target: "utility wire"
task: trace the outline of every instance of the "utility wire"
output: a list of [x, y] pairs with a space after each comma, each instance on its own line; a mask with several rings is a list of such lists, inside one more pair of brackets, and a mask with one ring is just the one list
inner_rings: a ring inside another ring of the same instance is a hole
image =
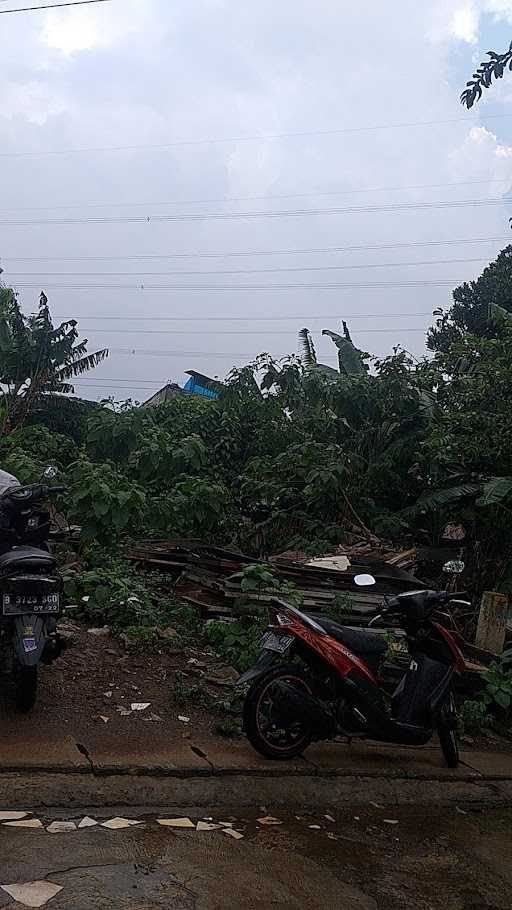
[[0, 220], [0, 226], [7, 227], [47, 225], [58, 226], [110, 224], [130, 224], [180, 222], [194, 222], [206, 220], [214, 220], [219, 221], [241, 219], [297, 217], [328, 215], [372, 214], [385, 213], [406, 213], [411, 211], [493, 206], [503, 205], [507, 202], [501, 197], [486, 199], [462, 200], [442, 200], [437, 202], [380, 204], [369, 206], [359, 206], [324, 208], [312, 208], [281, 210], [264, 210], [258, 211], [186, 213], [158, 215], [124, 216], [104, 216], [77, 218], [14, 220]]
[[423, 317], [432, 317], [432, 311], [423, 312], [381, 313], [360, 313], [339, 315], [335, 313], [320, 315], [307, 315], [301, 314], [295, 315], [277, 316], [273, 315], [265, 316], [237, 315], [215, 316], [174, 316], [158, 315], [140, 316], [108, 315], [104, 316], [86, 315], [65, 316], [54, 314], [56, 318], [63, 320], [72, 319], [94, 321], [158, 321], [175, 322], [190, 321], [194, 322], [215, 321], [299, 321], [324, 319], [339, 320], [343, 319], [372, 318], [380, 319], [384, 318]]
[[58, 3], [14, 9], [0, 10], [0, 15], [5, 14], [40, 10], [51, 9], [57, 9], [63, 7], [74, 7], [82, 5], [88, 5], [93, 3], [110, 2], [110, 0], [72, 0], [68, 0], [68, 2]]
[[[91, 334], [111, 334], [115, 331], [116, 335], [121, 333], [139, 335], [192, 335], [195, 330], [191, 329], [187, 331], [181, 330], [140, 330], [136, 328], [128, 329], [116, 329], [93, 329]], [[250, 331], [233, 331], [213, 330], [208, 330], [208, 335], [229, 335], [231, 336], [254, 335], [254, 330]], [[388, 328], [370, 329], [362, 328], [357, 330], [359, 334], [397, 332], [397, 326]], [[272, 331], [272, 336], [279, 335], [288, 336], [296, 334], [293, 328], [287, 331], [282, 330]], [[400, 332], [419, 332], [424, 333], [427, 329], [415, 327], [404, 328], [400, 326]]]
[[236, 275], [278, 273], [293, 273], [307, 271], [333, 271], [357, 269], [392, 268], [440, 265], [466, 263], [478, 263], [487, 261], [486, 256], [476, 258], [456, 258], [441, 260], [427, 260], [407, 262], [386, 262], [382, 263], [331, 265], [325, 266], [279, 267], [256, 269], [215, 270], [194, 270], [186, 271], [182, 270], [161, 272], [139, 272], [127, 275], [126, 271], [118, 272], [95, 272], [91, 271], [81, 272], [11, 272], [6, 269], [5, 274], [14, 277], [86, 277], [91, 276], [98, 277], [135, 277], [192, 276]]
[[4, 261], [13, 262], [68, 261], [130, 261], [137, 260], [142, 261], [166, 259], [197, 258], [217, 258], [282, 255], [326, 254], [343, 252], [384, 251], [394, 249], [409, 249], [421, 247], [434, 247], [448, 245], [468, 244], [498, 242], [502, 243], [511, 238], [504, 235], [484, 238], [468, 238], [452, 240], [438, 240], [354, 245], [341, 247], [284, 249], [214, 252], [192, 252], [160, 254], [133, 254], [106, 256], [54, 256], [48, 257], [42, 256], [22, 257], [6, 255], [1, 257]]
[[[303, 290], [338, 290], [402, 288], [454, 287], [461, 283], [461, 279], [426, 279], [413, 281], [392, 281], [339, 283], [335, 282], [327, 283], [318, 283], [240, 284], [211, 285], [203, 284], [196, 285], [188, 284], [157, 285], [137, 284], [69, 284], [45, 285], [46, 290], [127, 290], [164, 292], [183, 291], [232, 291], [239, 292], [251, 290], [256, 291]], [[41, 289], [41, 282], [34, 284], [26, 283], [16, 284], [17, 288], [32, 289]]]
[[269, 134], [215, 138], [180, 140], [165, 143], [151, 144], [138, 144], [49, 150], [45, 151], [4, 152], [0, 154], [0, 158], [11, 157], [21, 157], [44, 156], [99, 152], [122, 151], [153, 150], [191, 146], [199, 146], [211, 144], [222, 144], [239, 142], [267, 141], [291, 138], [353, 134], [383, 130], [423, 127], [461, 123], [480, 123], [482, 116], [488, 119], [502, 119], [512, 116], [511, 114], [486, 114], [481, 111], [479, 117], [461, 117], [424, 121], [414, 121], [322, 130], [310, 130]]
[[168, 201], [136, 202], [82, 203], [39, 206], [17, 206], [0, 209], [0, 212], [25, 211], [36, 211], [72, 209], [121, 207], [125, 208], [138, 207], [165, 206], [205, 204], [222, 204], [234, 202], [315, 197], [329, 197], [343, 195], [351, 195], [365, 193], [371, 194], [379, 192], [406, 191], [476, 185], [502, 182], [512, 184], [512, 175], [505, 178], [491, 178], [479, 180], [415, 185], [349, 189], [333, 191], [313, 191], [297, 193], [260, 195], [214, 198], [174, 200]]

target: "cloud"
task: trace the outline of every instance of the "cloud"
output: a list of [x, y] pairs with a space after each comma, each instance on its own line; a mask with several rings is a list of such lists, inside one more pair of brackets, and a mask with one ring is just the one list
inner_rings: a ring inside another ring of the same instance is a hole
[[472, 6], [466, 6], [455, 10], [451, 23], [451, 32], [455, 38], [470, 44], [476, 44], [478, 37], [479, 15], [476, 9]]
[[[457, 101], [461, 88], [451, 70], [455, 41], [471, 43], [475, 20], [460, 20], [458, 38], [451, 29], [457, 9], [508, 15], [505, 4], [449, 2], [376, 4], [373, 0], [341, 5], [338, 0], [261, 0], [255, 5], [226, 0], [124, 0], [87, 9], [5, 17], [0, 98], [2, 220], [81, 217], [318, 209], [317, 215], [142, 223], [0, 226], [0, 251], [6, 279], [16, 284], [28, 309], [45, 286], [56, 315], [76, 315], [93, 346], [109, 346], [114, 352], [94, 377], [133, 378], [127, 391], [143, 398], [137, 383], [181, 378], [191, 366], [220, 376], [265, 349], [278, 356], [296, 349], [296, 331], [309, 322], [322, 357], [335, 356], [319, 329], [334, 328], [346, 314], [378, 314], [349, 319], [354, 337], [364, 348], [385, 355], [397, 341], [420, 354], [428, 318], [413, 315], [450, 302], [450, 287], [476, 275], [501, 244], [450, 245], [459, 238], [508, 236], [507, 211], [500, 208], [421, 209], [408, 212], [329, 214], [322, 209], [400, 203], [429, 203], [501, 195], [512, 173], [510, 151], [496, 125], [496, 135], [479, 127], [480, 106], [468, 115]], [[244, 251], [303, 250], [447, 240], [447, 246], [360, 252], [243, 256]], [[309, 289], [308, 284], [430, 281], [434, 278], [451, 282], [448, 287]], [[164, 256], [184, 253], [189, 258], [73, 260], [69, 257]], [[59, 154], [63, 150], [145, 145], [158, 148]], [[407, 263], [480, 257], [483, 262], [413, 265]], [[243, 271], [242, 275], [172, 275], [176, 272]], [[144, 285], [145, 290], [103, 289], [107, 283]], [[288, 289], [249, 290], [249, 284], [295, 285]], [[204, 141], [298, 133], [254, 141]], [[172, 285], [189, 283], [204, 290], [174, 290]], [[210, 316], [238, 316], [236, 321], [211, 322]], [[13, 257], [43, 257], [43, 261], [17, 262]], [[443, 28], [443, 40], [431, 41], [428, 36]], [[75, 284], [76, 290], [53, 290], [62, 283]], [[22, 153], [42, 150], [52, 154], [30, 157]], [[401, 319], [389, 319], [385, 313], [403, 313]], [[295, 268], [301, 271], [248, 271]], [[169, 290], [150, 290], [156, 282]], [[82, 390], [93, 389], [84, 376]], [[210, 254], [240, 254], [209, 259]]]

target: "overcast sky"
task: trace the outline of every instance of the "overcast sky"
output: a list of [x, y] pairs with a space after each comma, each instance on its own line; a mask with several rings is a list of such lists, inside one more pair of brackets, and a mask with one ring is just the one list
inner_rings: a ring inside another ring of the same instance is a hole
[[[320, 333], [347, 318], [357, 345], [382, 356], [399, 343], [420, 355], [433, 308], [450, 305], [450, 287], [475, 277], [509, 240], [510, 207], [500, 200], [512, 187], [512, 73], [508, 73], [470, 113], [457, 100], [466, 80], [487, 49], [506, 50], [512, 37], [512, 0], [395, 0], [394, 4], [371, 0], [257, 0], [116, 0], [95, 5], [1, 16], [2, 78], [0, 85], [0, 254], [5, 282], [18, 288], [25, 311], [33, 310], [44, 287], [56, 318], [76, 316], [92, 347], [110, 346], [110, 359], [75, 386], [84, 397], [146, 398], [169, 379], [183, 383], [186, 368], [220, 376], [265, 350], [279, 357], [297, 350], [297, 331], [305, 324], [313, 331], [322, 360], [335, 364], [334, 347]], [[350, 213], [339, 209], [497, 199], [497, 204]], [[187, 216], [305, 210], [316, 214], [182, 219]], [[384, 245], [476, 239], [480, 242], [374, 249]], [[439, 282], [440, 286], [362, 287], [356, 285]], [[30, 5], [20, 0], [1, 0], [0, 9]], [[198, 275], [189, 273], [241, 271], [245, 274]], [[182, 220], [143, 221], [172, 214]], [[363, 249], [327, 252], [333, 248], [356, 246]], [[26, 223], [76, 220], [78, 224]], [[259, 251], [266, 255], [227, 255]]]

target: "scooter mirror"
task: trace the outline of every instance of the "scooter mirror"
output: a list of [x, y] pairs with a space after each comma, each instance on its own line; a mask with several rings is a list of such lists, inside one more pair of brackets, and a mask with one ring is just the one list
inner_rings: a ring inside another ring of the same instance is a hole
[[368, 574], [362, 574], [354, 576], [354, 583], [359, 586], [368, 586], [376, 584], [376, 580], [372, 575]]
[[464, 561], [455, 559], [446, 562], [443, 566], [443, 572], [450, 574], [460, 574], [464, 571], [465, 565]]

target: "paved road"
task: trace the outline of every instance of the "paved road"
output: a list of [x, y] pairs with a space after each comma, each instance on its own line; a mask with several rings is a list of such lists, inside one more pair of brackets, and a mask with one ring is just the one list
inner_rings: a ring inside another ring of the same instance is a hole
[[[220, 831], [173, 830], [157, 826], [153, 816], [145, 817], [143, 826], [116, 831], [98, 827], [62, 834], [8, 827], [0, 827], [0, 880], [5, 885], [43, 878], [63, 887], [47, 906], [54, 910], [217, 910], [365, 910], [511, 910], [512, 904], [512, 811], [489, 810], [484, 812], [448, 810], [383, 809], [373, 806], [353, 810], [343, 807], [333, 823], [322, 815], [300, 817], [278, 813], [283, 824], [272, 828], [258, 825], [255, 814], [227, 818], [245, 837], [237, 841]], [[0, 907], [12, 906], [16, 910], [22, 906], [0, 889]], [[47, 825], [56, 813], [42, 818]]]

